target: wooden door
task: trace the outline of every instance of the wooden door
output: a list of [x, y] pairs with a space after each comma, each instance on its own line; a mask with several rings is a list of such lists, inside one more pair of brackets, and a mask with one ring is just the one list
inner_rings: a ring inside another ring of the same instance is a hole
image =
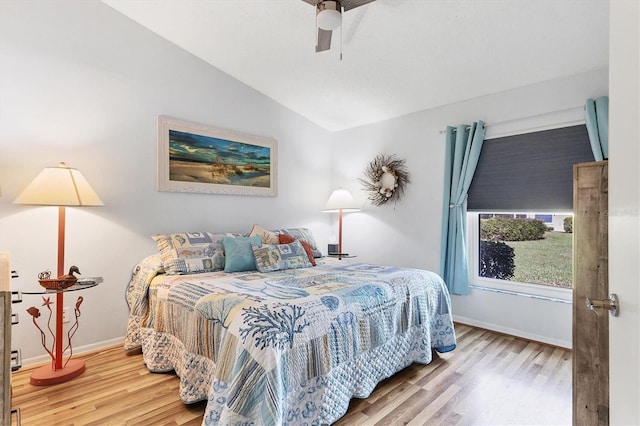
[[605, 309], [590, 310], [587, 306], [587, 299], [608, 300], [608, 162], [581, 163], [574, 166], [574, 191], [573, 246], [574, 250], [573, 273], [573, 425], [609, 425], [609, 311]]

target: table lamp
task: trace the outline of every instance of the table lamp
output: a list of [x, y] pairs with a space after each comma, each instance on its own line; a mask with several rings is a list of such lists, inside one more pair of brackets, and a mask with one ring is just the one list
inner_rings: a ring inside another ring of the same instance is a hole
[[[62, 161], [57, 167], [48, 167], [41, 171], [13, 202], [19, 204], [50, 206], [58, 206], [58, 236], [57, 259], [57, 277], [65, 274], [64, 258], [65, 242], [65, 206], [103, 206], [102, 201], [81, 173], [76, 169], [69, 167]], [[71, 359], [63, 366], [63, 358], [62, 339], [57, 338], [55, 342], [55, 352], [51, 369], [45, 367], [39, 372], [40, 384], [52, 384], [64, 382], [82, 374], [85, 368], [83, 360]], [[63, 310], [63, 292], [56, 292], [56, 336], [62, 336]], [[34, 375], [32, 375], [32, 384], [34, 384]]]
[[343, 188], [339, 188], [334, 190], [327, 202], [322, 212], [335, 213], [335, 212], [339, 213], [339, 226], [338, 249], [338, 258], [341, 259], [344, 254], [342, 247], [342, 227], [343, 213], [360, 211], [355, 202], [350, 192]]

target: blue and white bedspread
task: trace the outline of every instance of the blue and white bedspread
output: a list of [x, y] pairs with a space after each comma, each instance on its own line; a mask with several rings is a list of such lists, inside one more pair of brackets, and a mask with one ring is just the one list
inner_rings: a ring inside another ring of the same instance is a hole
[[[439, 275], [423, 270], [395, 268], [327, 259], [320, 260], [317, 267], [264, 273], [250, 272], [229, 274], [221, 272], [178, 276], [154, 275], [159, 272], [157, 258], [149, 257], [144, 264], [140, 264], [127, 292], [131, 314], [125, 347], [131, 348], [142, 344], [145, 361], [150, 371], [166, 371], [174, 369], [181, 378], [181, 397], [186, 403], [208, 398], [203, 425], [251, 424], [260, 425], [283, 424], [330, 424], [345, 414], [351, 397], [367, 397], [379, 382], [414, 362], [428, 364], [432, 359], [432, 348], [444, 353], [453, 350], [456, 344], [448, 292]], [[144, 302], [148, 293], [154, 297]]]

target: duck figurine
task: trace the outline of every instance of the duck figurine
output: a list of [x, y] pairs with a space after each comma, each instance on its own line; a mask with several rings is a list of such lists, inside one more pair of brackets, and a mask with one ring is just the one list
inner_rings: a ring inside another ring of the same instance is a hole
[[66, 283], [72, 283], [69, 285], [73, 285], [77, 282], [77, 278], [74, 274], [74, 273], [81, 274], [78, 267], [74, 265], [69, 268], [69, 273], [58, 277], [58, 280], [63, 281]]
[[69, 268], [69, 273], [61, 276], [55, 279], [50, 279], [50, 271], [46, 271], [42, 272], [38, 275], [40, 285], [49, 290], [62, 290], [71, 286], [77, 283], [78, 279], [74, 274], [75, 273], [80, 274], [79, 268], [74, 265]]

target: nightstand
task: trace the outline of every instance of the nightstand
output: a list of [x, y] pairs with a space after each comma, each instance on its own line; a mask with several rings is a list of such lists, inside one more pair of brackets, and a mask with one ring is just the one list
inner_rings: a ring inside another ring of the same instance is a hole
[[[11, 327], [19, 323], [18, 313], [13, 312], [12, 305], [22, 301], [19, 292], [10, 290], [10, 288], [5, 290], [6, 281], [2, 286], [3, 290], [0, 293], [0, 327], [4, 336], [0, 344], [0, 352], [2, 353], [3, 365], [0, 374], [2, 384], [0, 390], [0, 397], [2, 409], [0, 415], [0, 424], [13, 425], [19, 426], [21, 422], [20, 409], [12, 406], [12, 397], [11, 374], [21, 368], [21, 355], [19, 350], [12, 348], [11, 331]], [[3, 269], [0, 273], [9, 273], [10, 278], [18, 278], [16, 271], [4, 271]]]

